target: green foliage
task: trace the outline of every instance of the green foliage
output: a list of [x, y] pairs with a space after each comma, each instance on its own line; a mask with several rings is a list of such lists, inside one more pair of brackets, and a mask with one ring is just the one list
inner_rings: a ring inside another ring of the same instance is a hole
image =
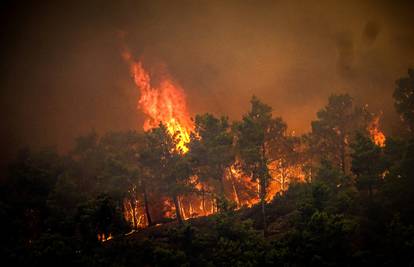
[[397, 86], [393, 94], [395, 101], [395, 107], [397, 111], [412, 133], [414, 132], [414, 69], [408, 69], [408, 77], [404, 77], [396, 81]]
[[271, 142], [275, 141], [283, 135], [286, 129], [286, 124], [279, 118], [272, 118], [272, 111], [271, 107], [263, 103], [258, 98], [254, 97], [251, 100], [251, 111], [243, 117], [243, 121], [234, 125], [237, 141], [237, 148], [242, 164], [243, 169], [248, 173], [252, 174], [253, 179], [259, 179], [265, 181], [269, 180], [269, 171], [266, 164], [269, 162], [269, 153], [268, 148]]
[[367, 188], [371, 197], [374, 189], [378, 186], [381, 181], [381, 177], [385, 170], [385, 161], [382, 155], [381, 148], [375, 145], [368, 136], [364, 136], [363, 134], [357, 133], [355, 141], [351, 146], [353, 150], [352, 157], [352, 172], [356, 175], [357, 179], [357, 187], [362, 190]]
[[324, 212], [320, 212], [316, 211], [311, 217], [309, 221], [303, 227], [287, 236], [288, 247], [295, 251], [293, 255], [299, 263], [314, 265], [331, 265], [337, 263], [346, 263], [352, 254], [349, 240], [354, 230], [355, 226], [354, 222], [346, 219], [342, 216], [338, 215], [331, 215]]
[[268, 165], [271, 161], [271, 154], [269, 148], [271, 144], [276, 142], [284, 136], [287, 127], [281, 118], [272, 118], [272, 107], [261, 102], [257, 97], [253, 96], [251, 100], [251, 109], [243, 118], [241, 122], [237, 123], [233, 126], [237, 140], [236, 147], [241, 166], [245, 173], [249, 174], [254, 181], [258, 181], [260, 190], [259, 195], [262, 207], [262, 217], [264, 232], [266, 229], [265, 200], [269, 183], [271, 177], [269, 171]]
[[321, 159], [325, 159], [330, 161], [343, 171], [344, 173], [348, 171], [347, 164], [347, 149], [348, 143], [352, 140], [353, 136], [356, 131], [366, 131], [369, 122], [372, 118], [372, 115], [365, 109], [355, 105], [353, 99], [347, 94], [343, 94], [341, 95], [331, 95], [326, 106], [317, 113], [318, 119], [311, 122], [312, 132], [309, 140], [313, 153]]
[[61, 266], [71, 266], [75, 261], [76, 263], [77, 256], [75, 252], [77, 249], [75, 240], [58, 234], [43, 234], [38, 240], [34, 241], [31, 245], [30, 253], [27, 257], [31, 260], [27, 262], [20, 262], [23, 264], [33, 266], [52, 266], [58, 263]]
[[162, 186], [164, 190], [172, 195], [177, 195], [183, 193], [186, 188], [190, 171], [187, 158], [182, 156], [182, 154], [176, 148], [177, 143], [174, 137], [169, 134], [167, 129], [164, 125], [160, 124], [160, 127], [152, 129], [151, 131], [146, 134], [147, 142], [147, 146], [143, 153], [144, 163], [149, 169], [154, 179], [157, 177], [160, 181], [159, 186]]
[[414, 225], [408, 225], [401, 221], [399, 214], [395, 214], [391, 222], [387, 225], [387, 229], [386, 236], [385, 247], [390, 256], [390, 257], [386, 259], [388, 265], [397, 264], [402, 265], [407, 262], [414, 263], [414, 257], [411, 252], [414, 251]]
[[122, 211], [111, 198], [109, 195], [101, 195], [96, 198], [80, 206], [77, 215], [77, 220], [80, 233], [84, 242], [95, 243], [97, 239], [98, 234], [105, 234], [105, 236], [116, 235], [124, 232], [127, 228], [125, 221], [123, 220]]
[[251, 228], [251, 222], [240, 222], [236, 223], [231, 221], [223, 220], [218, 223], [217, 229], [219, 236], [215, 247], [214, 248], [212, 253], [214, 258], [214, 265], [223, 266], [259, 266], [262, 264], [265, 253], [265, 243], [260, 233], [259, 233]]
[[168, 129], [162, 124], [159, 126], [146, 133], [146, 145], [143, 152], [142, 152], [143, 164], [147, 169], [151, 178], [159, 180], [156, 184], [157, 188], [155, 189], [161, 192], [166, 192], [168, 197], [173, 199], [177, 219], [181, 224], [182, 220], [178, 199], [179, 195], [184, 195], [194, 190], [190, 178], [191, 171], [188, 156], [182, 154], [180, 150], [177, 147], [177, 139], [169, 134]]
[[202, 182], [207, 182], [211, 179], [219, 182], [220, 184], [219, 194], [223, 196], [224, 192], [223, 184], [222, 180], [226, 170], [234, 161], [233, 138], [230, 131], [230, 126], [226, 117], [223, 117], [219, 119], [208, 113], [203, 115], [197, 115], [195, 119], [195, 130], [191, 137], [191, 140], [189, 144], [189, 158], [193, 172]]
[[322, 160], [319, 167], [316, 172], [315, 181], [319, 181], [324, 183], [328, 185], [332, 189], [340, 187], [349, 185], [349, 178], [329, 161], [325, 160]]
[[37, 152], [32, 152], [27, 149], [19, 152], [17, 159], [10, 167], [10, 171], [9, 186], [14, 189], [8, 193], [16, 195], [7, 195], [11, 201], [15, 201], [13, 205], [20, 208], [40, 208], [44, 206], [49, 193], [53, 188], [59, 176], [63, 171], [63, 160], [57, 155], [55, 151], [48, 149]]

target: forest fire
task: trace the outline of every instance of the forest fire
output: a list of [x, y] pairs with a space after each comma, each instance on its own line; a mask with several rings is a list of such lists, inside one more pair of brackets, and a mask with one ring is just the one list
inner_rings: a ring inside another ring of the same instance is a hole
[[317, 1], [305, 0], [243, 1], [239, 0], [191, 1], [141, 0], [30, 1], [7, 1], [1, 6], [2, 30], [1, 54], [2, 148], [0, 164], [0, 253], [3, 266], [146, 266], [250, 266], [414, 266], [414, 33], [413, 20], [414, 0], [380, 1], [367, 0]]
[[[166, 218], [171, 219], [180, 217], [184, 220], [216, 213], [220, 210], [220, 199], [223, 198], [235, 204], [236, 209], [255, 206], [263, 201], [269, 203], [279, 194], [283, 194], [292, 182], [302, 182], [306, 180], [305, 167], [305, 162], [295, 159], [296, 155], [291, 158], [286, 154], [279, 157], [275, 157], [267, 163], [269, 178], [266, 182], [264, 196], [259, 180], [253, 178], [253, 174], [245, 171], [240, 167], [242, 163], [235, 159], [225, 169], [221, 176], [208, 181], [201, 179], [194, 174], [190, 179], [196, 191], [177, 196], [175, 203], [171, 197], [163, 196], [161, 201], [153, 199], [151, 205], [151, 209], [162, 211], [162, 215], [153, 216], [162, 220]], [[141, 93], [138, 102], [138, 106], [144, 113], [146, 117], [143, 127], [145, 131], [158, 127], [161, 122], [167, 127], [168, 133], [176, 138], [178, 150], [183, 154], [189, 152], [190, 133], [194, 132], [197, 136], [197, 123], [190, 118], [186, 103], [186, 96], [182, 87], [175, 82], [168, 74], [151, 73], [144, 68], [142, 63], [133, 60], [131, 54], [124, 53], [123, 58], [129, 63], [132, 76], [135, 84]], [[134, 228], [143, 228], [150, 224], [149, 215], [142, 200], [137, 197], [124, 203], [125, 217]], [[365, 125], [371, 139], [379, 147], [385, 147], [386, 137], [380, 129], [380, 116], [374, 116], [370, 122]], [[291, 152], [286, 151], [281, 153], [301, 154], [300, 142], [291, 148]], [[294, 136], [290, 136], [285, 133], [279, 137], [286, 140], [295, 140]], [[290, 145], [280, 143], [281, 148]], [[202, 139], [199, 135], [197, 138]]]
[[110, 234], [107, 235], [104, 233], [100, 234], [98, 234], [97, 237], [98, 241], [105, 242], [112, 239], [114, 237]]
[[381, 147], [385, 147], [386, 137], [383, 132], [379, 129], [379, 126], [380, 116], [375, 116], [370, 124], [368, 128], [369, 133], [373, 142], [378, 146]]
[[[194, 123], [191, 119], [187, 109], [185, 91], [167, 74], [162, 75], [156, 73], [158, 83], [154, 81], [150, 74], [139, 61], [134, 61], [130, 53], [125, 51], [122, 56], [130, 66], [131, 74], [135, 84], [141, 93], [138, 102], [138, 108], [142, 110], [146, 116], [143, 129], [147, 131], [157, 127], [162, 123], [167, 127], [169, 134], [177, 139], [177, 147], [184, 155], [190, 149], [186, 146], [190, 141], [190, 134], [194, 129]], [[216, 213], [219, 209], [218, 204], [219, 194], [216, 187], [204, 182], [200, 182], [197, 176], [193, 176], [191, 179], [197, 192], [178, 197], [176, 206], [171, 199], [167, 198], [154, 205], [161, 208], [163, 218], [173, 218], [177, 216], [177, 206], [180, 214], [184, 220]], [[260, 189], [259, 182], [254, 180], [240, 169], [236, 160], [233, 164], [226, 169], [221, 180], [223, 197], [235, 203], [237, 209], [244, 207], [250, 207], [260, 202]], [[291, 176], [295, 176], [298, 180], [303, 180], [304, 176], [300, 166], [286, 166], [282, 167], [274, 163], [268, 166], [271, 171], [271, 175], [265, 198], [265, 202], [270, 202], [278, 192], [286, 190]], [[124, 200], [124, 218], [136, 229], [148, 226], [149, 222], [146, 215], [144, 204], [137, 197], [135, 189], [133, 198]]]
[[[189, 151], [186, 145], [190, 140], [190, 133], [194, 126], [187, 109], [185, 93], [181, 87], [170, 78], [168, 74], [160, 75], [159, 81], [155, 84], [148, 71], [144, 69], [143, 64], [133, 60], [131, 55], [127, 50], [122, 55], [124, 59], [130, 66], [130, 70], [135, 84], [140, 91], [140, 97], [138, 101], [138, 108], [142, 110], [146, 116], [143, 128], [146, 131], [158, 127], [161, 122], [167, 127], [169, 133], [177, 139], [177, 148], [184, 154]], [[205, 196], [204, 186], [200, 183], [196, 183], [202, 193], [202, 197], [189, 195], [185, 198], [181, 197], [178, 200], [181, 215], [186, 219], [194, 217], [203, 216], [213, 213], [214, 209], [214, 203], [213, 198]], [[138, 200], [134, 199], [124, 201], [124, 217], [135, 228], [141, 228], [148, 225], [148, 221], [144, 215], [143, 209]], [[162, 208], [164, 217], [171, 218], [175, 216], [175, 209], [171, 199], [165, 199], [162, 203]]]
[[155, 86], [148, 71], [144, 70], [142, 63], [134, 61], [129, 52], [124, 52], [123, 57], [130, 65], [130, 71], [136, 85], [140, 91], [140, 98], [138, 102], [138, 106], [144, 113], [147, 117], [144, 123], [143, 127], [145, 131], [158, 127], [160, 123], [165, 124], [171, 135], [175, 135], [178, 141], [178, 148], [184, 153], [188, 151], [186, 145], [190, 139], [190, 133], [193, 128], [193, 124], [188, 112], [186, 102], [186, 97], [182, 88], [165, 74]]

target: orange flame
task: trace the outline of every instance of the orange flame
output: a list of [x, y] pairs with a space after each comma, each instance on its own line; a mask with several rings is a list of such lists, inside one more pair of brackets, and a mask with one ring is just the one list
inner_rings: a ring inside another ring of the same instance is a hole
[[129, 52], [124, 52], [123, 55], [124, 59], [130, 64], [130, 71], [136, 85], [139, 89], [141, 94], [140, 98], [138, 102], [138, 106], [147, 116], [143, 128], [146, 131], [159, 126], [160, 122], [165, 124], [170, 134], [176, 136], [178, 142], [177, 147], [185, 154], [189, 149], [185, 146], [190, 140], [190, 133], [193, 128], [193, 124], [187, 109], [185, 91], [167, 75], [163, 76], [157, 86], [152, 84], [149, 72], [144, 69], [142, 63], [134, 61]]
[[142, 206], [137, 199], [130, 199], [126, 198], [123, 202], [124, 210], [123, 214], [126, 221], [130, 223], [130, 224], [133, 229], [137, 229], [145, 227], [149, 224], [148, 223], [144, 214], [144, 211]]
[[[277, 194], [287, 190], [288, 185], [293, 182], [301, 182], [305, 181], [305, 175], [300, 164], [295, 164], [283, 167], [278, 164], [280, 162], [276, 161], [268, 165], [270, 172], [271, 178], [267, 187], [265, 201], [270, 203]], [[230, 175], [235, 179], [235, 183], [232, 183], [234, 199], [240, 208], [244, 206], [250, 207], [260, 202], [259, 192], [260, 192], [258, 181], [252, 181], [252, 178], [244, 173], [237, 166], [237, 162], [230, 167]], [[241, 189], [240, 191], [240, 197], [236, 190], [236, 186]]]
[[[167, 75], [156, 77], [158, 82], [155, 84], [149, 72], [144, 68], [142, 63], [134, 60], [129, 52], [126, 49], [122, 55], [125, 61], [129, 64], [131, 73], [135, 84], [140, 92], [140, 97], [138, 101], [138, 107], [145, 113], [146, 117], [143, 127], [145, 131], [158, 127], [161, 121], [166, 126], [170, 134], [177, 138], [177, 147], [182, 153], [186, 153], [188, 149], [186, 145], [190, 140], [190, 133], [194, 128], [193, 122], [190, 117], [188, 112], [184, 90]], [[239, 168], [236, 161], [227, 171], [225, 177], [225, 182], [228, 193], [228, 197], [237, 204], [237, 208], [246, 207], [250, 207], [260, 202], [259, 193], [259, 185], [257, 181], [254, 181]], [[194, 176], [192, 182], [199, 193], [193, 193], [179, 198], [179, 202], [180, 212], [184, 220], [191, 218], [202, 216], [206, 216], [217, 212], [217, 205], [213, 187], [201, 182]], [[126, 220], [130, 222], [134, 229], [146, 227], [148, 223], [142, 206], [137, 199], [127, 199], [124, 203], [124, 215]], [[270, 202], [278, 192], [285, 190], [288, 183], [283, 180], [282, 184], [278, 178], [276, 172], [272, 173], [272, 178], [267, 192], [266, 201]], [[176, 212], [173, 203], [170, 199], [164, 199], [162, 202], [164, 217], [173, 218]], [[291, 166], [286, 172], [291, 176], [296, 175], [298, 180], [302, 180], [303, 175], [300, 166]], [[98, 236], [98, 239], [105, 240], [104, 236]], [[276, 168], [279, 166], [272, 166]]]
[[372, 140], [377, 146], [381, 147], [385, 147], [386, 138], [384, 134], [379, 128], [379, 124], [380, 116], [376, 116], [372, 121], [368, 127], [368, 130]]
[[103, 242], [105, 242], [112, 239], [113, 237], [111, 233], [109, 233], [109, 235], [104, 234], [106, 233], [99, 234], [98, 232], [97, 237], [98, 241]]

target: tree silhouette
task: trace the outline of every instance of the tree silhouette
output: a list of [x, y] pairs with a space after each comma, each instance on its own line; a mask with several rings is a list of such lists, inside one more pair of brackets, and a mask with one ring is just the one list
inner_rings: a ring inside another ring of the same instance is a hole
[[411, 133], [414, 133], [414, 69], [408, 69], [408, 77], [403, 77], [396, 81], [397, 86], [393, 94], [395, 101], [394, 105], [397, 111], [401, 116], [402, 120], [406, 123]]
[[251, 100], [251, 110], [245, 115], [240, 123], [236, 123], [234, 127], [235, 128], [237, 144], [237, 150], [240, 158], [242, 169], [251, 176], [253, 180], [258, 181], [259, 185], [259, 196], [261, 204], [262, 215], [264, 231], [266, 232], [266, 222], [265, 203], [267, 191], [271, 177], [269, 172], [268, 165], [271, 161], [270, 156], [269, 146], [283, 135], [286, 128], [285, 124], [281, 118], [272, 118], [272, 108], [269, 106], [261, 102], [257, 97], [253, 96]]

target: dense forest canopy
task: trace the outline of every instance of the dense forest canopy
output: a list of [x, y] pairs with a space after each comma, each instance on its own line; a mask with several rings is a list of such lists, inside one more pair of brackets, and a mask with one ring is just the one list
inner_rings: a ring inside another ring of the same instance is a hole
[[35, 150], [23, 149], [9, 167], [8, 175], [1, 185], [2, 259], [13, 265], [48, 265], [52, 264], [96, 266], [128, 266], [134, 264], [149, 266], [217, 266], [316, 265], [413, 265], [414, 223], [414, 164], [413, 113], [414, 77], [411, 68], [407, 75], [397, 81], [394, 95], [397, 112], [401, 115], [402, 133], [394, 136], [385, 136], [380, 129], [379, 114], [374, 114], [365, 106], [358, 106], [349, 94], [331, 95], [312, 123], [310, 132], [299, 136], [287, 131], [287, 125], [283, 118], [274, 116], [271, 107], [255, 96], [251, 97], [250, 106], [240, 121], [230, 121], [226, 116], [217, 117], [209, 113], [198, 115], [193, 120], [194, 126], [183, 149], [179, 130], [173, 132], [162, 122], [144, 132], [110, 132], [101, 136], [93, 132], [76, 139], [76, 145], [69, 153], [61, 155], [52, 149]]

